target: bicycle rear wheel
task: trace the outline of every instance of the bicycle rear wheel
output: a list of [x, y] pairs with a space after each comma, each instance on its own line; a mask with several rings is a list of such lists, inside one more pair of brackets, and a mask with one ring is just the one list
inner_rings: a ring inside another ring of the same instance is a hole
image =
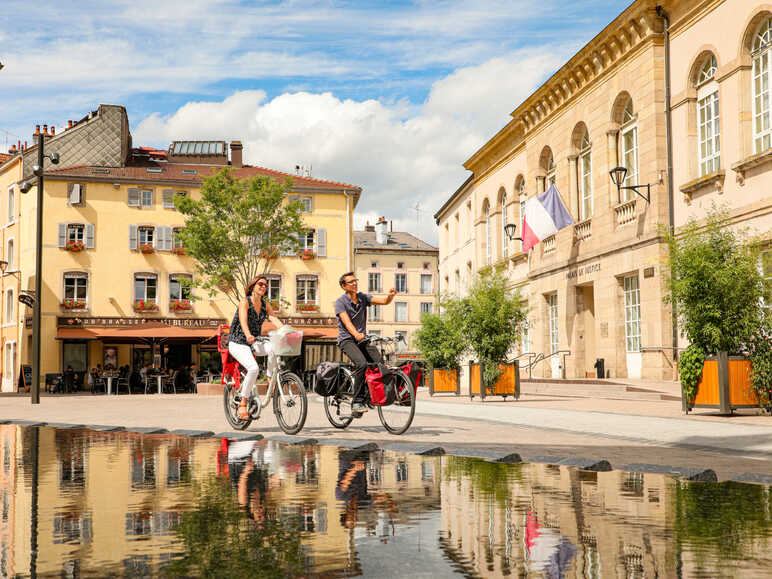
[[243, 420], [238, 417], [238, 408], [239, 402], [236, 398], [238, 393], [233, 376], [227, 375], [225, 378], [225, 386], [223, 392], [223, 402], [226, 419], [231, 427], [238, 430], [244, 430], [251, 424], [252, 420], [251, 418]]
[[350, 425], [353, 419], [351, 407], [352, 403], [352, 397], [349, 393], [353, 390], [353, 379], [350, 372], [345, 372], [345, 377], [336, 394], [324, 397], [324, 409], [328, 420], [333, 427], [340, 429], [344, 429]]
[[416, 400], [415, 397], [415, 390], [412, 382], [409, 377], [399, 370], [395, 370], [392, 375], [392, 379], [394, 383], [396, 398], [393, 404], [386, 406], [377, 406], [378, 414], [381, 422], [385, 429], [392, 434], [397, 435], [403, 434], [410, 426], [414, 417]]
[[296, 374], [289, 372], [282, 372], [279, 377], [279, 383], [274, 391], [273, 398], [273, 411], [282, 430], [287, 434], [296, 434], [303, 428], [307, 415], [307, 395], [302, 381]]

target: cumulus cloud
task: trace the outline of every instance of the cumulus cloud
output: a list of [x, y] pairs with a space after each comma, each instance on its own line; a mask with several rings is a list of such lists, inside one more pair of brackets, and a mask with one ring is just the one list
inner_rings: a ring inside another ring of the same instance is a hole
[[436, 242], [433, 214], [467, 176], [461, 164], [497, 130], [509, 120], [509, 113], [555, 69], [562, 58], [557, 52], [544, 53], [528, 50], [511, 54], [508, 58], [495, 58], [477, 66], [462, 68], [434, 83], [428, 97], [420, 107], [403, 101], [385, 102], [377, 99], [357, 100], [339, 98], [330, 93], [295, 92], [282, 94], [269, 100], [263, 91], [239, 91], [222, 101], [190, 102], [168, 116], [154, 114], [143, 120], [133, 131], [135, 143], [164, 145], [175, 139], [240, 139], [244, 144], [245, 162], [291, 172], [296, 165], [312, 166], [314, 177], [342, 181], [361, 186], [364, 190], [356, 215], [357, 228], [383, 214], [394, 222], [395, 229], [410, 231], [431, 242]]

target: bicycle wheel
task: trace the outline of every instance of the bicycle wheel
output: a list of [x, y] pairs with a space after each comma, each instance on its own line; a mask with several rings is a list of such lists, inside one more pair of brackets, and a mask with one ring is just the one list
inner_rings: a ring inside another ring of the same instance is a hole
[[385, 429], [392, 434], [397, 435], [403, 434], [411, 425], [415, 411], [415, 390], [412, 381], [401, 371], [395, 370], [391, 376], [395, 386], [396, 399], [393, 404], [386, 406], [377, 406], [378, 414], [381, 422]]
[[340, 429], [344, 429], [349, 426], [353, 419], [352, 410], [351, 411], [352, 397], [349, 393], [353, 390], [353, 379], [350, 372], [345, 372], [345, 377], [336, 395], [324, 397], [324, 410], [330, 424], [334, 427]]
[[231, 375], [225, 376], [225, 386], [223, 392], [223, 402], [226, 419], [231, 427], [238, 430], [244, 430], [251, 424], [252, 420], [251, 418], [243, 420], [238, 417], [238, 408], [239, 402], [236, 398], [238, 393], [236, 388], [235, 381]]
[[307, 414], [307, 398], [305, 388], [302, 381], [296, 374], [289, 372], [282, 372], [279, 377], [279, 383], [274, 390], [273, 399], [273, 411], [282, 430], [288, 434], [296, 434], [303, 428]]

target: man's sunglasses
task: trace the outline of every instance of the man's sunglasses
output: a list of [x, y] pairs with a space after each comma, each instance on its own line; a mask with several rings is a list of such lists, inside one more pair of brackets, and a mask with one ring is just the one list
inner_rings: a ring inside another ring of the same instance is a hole
[[343, 283], [347, 284], [345, 285], [350, 285], [356, 283], [358, 283], [358, 279], [352, 279], [354, 280], [349, 280]]

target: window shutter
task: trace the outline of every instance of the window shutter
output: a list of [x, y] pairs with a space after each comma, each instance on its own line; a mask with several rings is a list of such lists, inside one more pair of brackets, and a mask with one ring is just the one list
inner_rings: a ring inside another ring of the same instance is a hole
[[94, 236], [94, 224], [86, 224], [85, 228], [86, 240], [86, 249], [93, 249], [95, 245], [94, 242], [95, 241]]
[[63, 248], [66, 246], [66, 223], [58, 223], [58, 247]]
[[130, 250], [138, 250], [138, 229], [136, 225], [129, 225], [129, 246]]
[[135, 188], [128, 188], [128, 207], [140, 207], [140, 194], [139, 189]]
[[166, 209], [175, 209], [174, 200], [174, 190], [163, 190], [163, 207]]
[[77, 205], [81, 203], [82, 193], [82, 189], [81, 185], [77, 183], [68, 184], [68, 193], [69, 203], [72, 205]]
[[317, 256], [326, 257], [326, 229], [322, 228], [316, 229], [317, 254]]
[[164, 230], [164, 250], [168, 251], [172, 251], [172, 226], [166, 226], [161, 228]]

